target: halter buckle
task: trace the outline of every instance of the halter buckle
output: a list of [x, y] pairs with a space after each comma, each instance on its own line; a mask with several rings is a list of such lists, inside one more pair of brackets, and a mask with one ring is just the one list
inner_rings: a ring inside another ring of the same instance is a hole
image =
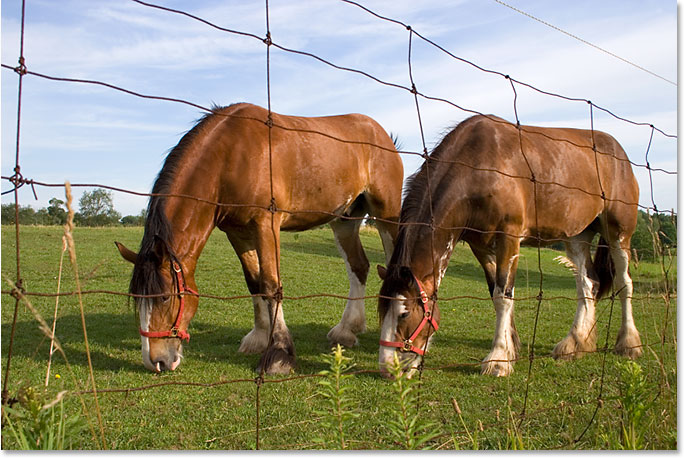
[[174, 261], [172, 264], [172, 266], [173, 270], [177, 273], [181, 273], [181, 269], [180, 265], [176, 262]]
[[425, 310], [424, 313], [424, 317], [429, 320], [432, 318], [432, 312], [429, 310]]
[[171, 328], [169, 336], [173, 338], [179, 337], [179, 333], [180, 331], [178, 327], [175, 326]]
[[412, 341], [409, 339], [405, 339], [407, 340], [403, 341], [402, 346], [400, 349], [401, 351], [406, 352], [411, 352], [413, 347]]

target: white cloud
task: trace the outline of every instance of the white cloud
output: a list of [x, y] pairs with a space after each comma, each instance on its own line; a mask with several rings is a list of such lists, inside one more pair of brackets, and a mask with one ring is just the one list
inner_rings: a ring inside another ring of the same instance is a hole
[[[103, 80], [140, 92], [186, 99], [204, 105], [245, 101], [266, 104], [265, 45], [258, 40], [223, 33], [191, 19], [128, 2], [67, 0], [59, 3], [37, 0], [28, 10], [26, 52], [29, 69], [52, 74]], [[423, 2], [384, 0], [362, 2], [380, 14], [400, 19], [456, 54], [549, 91], [589, 99], [630, 119], [653, 123], [669, 132], [676, 132], [676, 88], [493, 2], [465, 0]], [[146, 101], [98, 87], [47, 82], [26, 77], [25, 133], [22, 142], [29, 172], [37, 179], [45, 176], [83, 180], [90, 178], [139, 190], [148, 189], [161, 164], [161, 158], [199, 114], [197, 109], [170, 103]], [[314, 53], [337, 64], [361, 69], [388, 81], [408, 86], [407, 46], [409, 32], [400, 26], [381, 21], [354, 6], [341, 2], [272, 0], [269, 14], [275, 42]], [[311, 116], [350, 112], [366, 113], [403, 139], [405, 150], [420, 151], [422, 147], [413, 96], [404, 90], [384, 87], [362, 76], [335, 70], [315, 60], [272, 49], [272, 102], [276, 111]], [[517, 5], [665, 76], [676, 78], [676, 20], [674, 14], [633, 4], [605, 0], [587, 14], [585, 2], [566, 3], [561, 11], [541, 1]], [[464, 107], [513, 119], [513, 93], [508, 80], [481, 72], [438, 51], [414, 36], [413, 67], [417, 88], [425, 94], [449, 99]], [[518, 113], [523, 123], [588, 127], [588, 105], [561, 101], [518, 86]], [[168, 2], [222, 26], [263, 36], [266, 26], [263, 4], [247, 2]], [[444, 131], [470, 115], [451, 106], [419, 99], [428, 149], [439, 141]], [[17, 78], [5, 69], [2, 82], [3, 174], [13, 166], [13, 133]], [[650, 129], [636, 128], [597, 113], [597, 128], [614, 134], [637, 163], [642, 162]], [[3, 5], [2, 32], [2, 62], [14, 65], [18, 48], [18, 21], [13, 11]], [[652, 164], [676, 165], [676, 142], [659, 139], [653, 144]], [[657, 195], [663, 206], [676, 206], [675, 179], [659, 179]], [[115, 153], [134, 168], [126, 173], [106, 156]], [[63, 170], [54, 160], [38, 160], [57, 151], [65, 156]], [[407, 175], [420, 164], [419, 158], [405, 157]], [[121, 205], [135, 205], [136, 199], [121, 197]], [[84, 156], [91, 169], [75, 166]]]

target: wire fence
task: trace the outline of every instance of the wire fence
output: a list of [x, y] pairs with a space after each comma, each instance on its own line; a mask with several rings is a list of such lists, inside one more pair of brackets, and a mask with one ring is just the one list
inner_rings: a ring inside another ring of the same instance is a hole
[[[24, 303], [39, 321], [46, 336], [55, 339], [55, 330], [42, 320], [31, 304], [30, 297], [78, 297], [90, 373], [90, 388], [68, 393], [77, 396], [94, 395], [99, 432], [91, 424], [91, 430], [100, 448], [107, 448], [106, 434], [97, 400], [98, 396], [108, 393], [129, 393], [175, 386], [211, 388], [236, 383], [255, 384], [255, 428], [247, 433], [254, 434], [256, 447], [260, 448], [262, 427], [260, 413], [264, 408], [261, 395], [265, 385], [321, 377], [317, 374], [306, 374], [280, 378], [266, 378], [263, 369], [255, 378], [224, 380], [208, 383], [170, 381], [130, 387], [101, 389], [97, 387], [87, 342], [86, 321], [82, 298], [87, 295], [109, 295], [139, 298], [159, 297], [164, 295], [142, 295], [108, 289], [82, 289], [78, 281], [78, 271], [73, 240], [73, 208], [65, 232], [67, 243], [64, 248], [70, 255], [77, 286], [73, 291], [50, 292], [25, 290], [22, 272], [22, 253], [19, 216], [19, 188], [28, 185], [35, 191], [35, 187], [64, 188], [68, 196], [75, 187], [99, 188], [139, 196], [177, 198], [209, 204], [218, 207], [250, 207], [270, 212], [273, 236], [277, 243], [276, 214], [314, 213], [338, 218], [338, 213], [315, 210], [290, 210], [276, 205], [273, 188], [273, 129], [292, 130], [330, 137], [335, 141], [373, 146], [392, 154], [396, 152], [378, 145], [332, 137], [328, 133], [293, 129], [274, 122], [271, 106], [271, 48], [313, 59], [339, 71], [360, 75], [382, 85], [412, 94], [414, 100], [423, 151], [397, 151], [403, 155], [422, 157], [426, 169], [440, 162], [466, 167], [474, 171], [498, 174], [513, 180], [531, 181], [534, 190], [535, 210], [540, 186], [555, 186], [601, 198], [607, 202], [618, 202], [654, 213], [676, 215], [673, 210], [665, 211], [658, 209], [652, 186], [659, 174], [675, 176], [677, 172], [651, 166], [649, 159], [654, 135], [672, 139], [678, 138], [650, 123], [637, 122], [623, 117], [586, 99], [569, 97], [544, 90], [500, 72], [488, 69], [456, 55], [401, 21], [380, 15], [362, 4], [351, 0], [339, 0], [362, 10], [377, 19], [404, 28], [407, 34], [407, 64], [410, 86], [393, 83], [361, 70], [339, 65], [312, 53], [286, 47], [272, 38], [269, 21], [269, 2], [265, 0], [266, 36], [226, 28], [188, 12], [138, 0], [130, 1], [165, 14], [180, 15], [225, 33], [258, 40], [265, 45], [266, 63], [267, 120], [214, 112], [212, 108], [175, 97], [147, 94], [103, 81], [47, 75], [29, 70], [24, 53], [25, 4], [23, 0], [19, 57], [17, 67], [2, 63], [2, 68], [15, 73], [18, 79], [17, 128], [14, 175], [1, 177], [13, 187], [1, 194], [14, 194], [15, 208], [16, 280], [8, 282], [11, 287], [2, 291], [3, 296], [14, 298], [15, 304], [9, 342], [6, 352], [7, 359], [2, 390], [3, 406], [11, 400], [9, 394], [12, 357], [19, 304]], [[23, 176], [20, 164], [20, 136], [22, 116], [23, 81], [25, 77], [42, 79], [68, 84], [101, 86], [133, 97], [186, 105], [208, 113], [241, 118], [264, 124], [268, 127], [271, 205], [265, 206], [219, 202], [192, 195], [148, 193], [112, 186], [105, 183], [51, 183]], [[514, 175], [501, 170], [479, 167], [459, 161], [451, 161], [430, 157], [421, 116], [421, 102], [434, 101], [449, 105], [463, 112], [484, 116], [497, 123], [506, 122], [444, 98], [421, 92], [414, 83], [412, 53], [417, 39], [448, 56], [481, 72], [500, 77], [510, 86], [521, 154], [529, 169], [529, 175]], [[650, 134], [643, 163], [616, 157], [593, 146], [575, 144], [566, 139], [550, 137], [524, 126], [518, 116], [518, 89], [522, 87], [565, 102], [586, 104], [593, 139], [595, 111], [599, 111], [629, 125], [650, 127]], [[523, 139], [538, 135], [554, 141], [592, 150], [595, 155], [609, 155], [614, 160], [627, 160], [631, 166], [648, 170], [651, 206], [606, 196], [599, 179], [599, 192], [558, 182], [540, 180], [527, 158]], [[563, 300], [574, 301], [577, 297], [551, 296], [545, 294], [540, 245], [566, 240], [544, 238], [537, 232], [537, 268], [539, 272], [539, 291], [532, 296], [512, 298], [517, 302], [531, 302], [535, 304], [535, 318], [529, 345], [529, 353], [524, 359], [528, 363], [522, 412], [517, 417], [520, 421], [547, 413], [549, 408], [528, 411], [528, 395], [536, 361], [552, 355], [535, 353], [538, 322], [542, 303]], [[648, 348], [666, 345], [665, 334], [672, 313], [670, 307], [677, 294], [670, 276], [671, 266], [666, 265], [665, 248], [660, 242], [659, 226], [652, 230], [665, 285], [662, 293], [634, 295], [634, 299], [649, 300], [656, 298], [665, 302], [666, 317], [660, 342], [644, 342], [641, 347]], [[613, 291], [604, 312], [609, 314], [605, 345], [592, 352], [602, 354], [600, 387], [593, 416], [575, 442], [579, 442], [591, 425], [603, 401], [603, 386], [606, 368], [605, 357], [609, 350], [610, 327], [614, 303], [619, 291]], [[431, 231], [433, 245], [435, 231], [478, 230], [467, 226], [445, 227], [434, 223], [432, 190], [428, 180], [429, 222], [403, 223], [373, 218], [390, 224], [413, 224], [428, 227]], [[379, 299], [379, 295], [352, 297], [324, 292], [299, 296], [288, 296], [280, 293], [283, 300], [294, 301], [325, 297], [339, 299]], [[420, 372], [462, 367], [479, 367], [481, 362], [469, 363], [457, 362], [434, 367], [427, 356], [419, 368]], [[200, 298], [233, 301], [256, 297], [271, 297], [265, 294], [226, 296], [198, 294]], [[441, 304], [462, 300], [491, 301], [490, 297], [466, 295], [438, 298], [433, 298]], [[503, 427], [508, 419], [484, 426], [488, 428]], [[572, 408], [573, 404], [563, 401], [557, 406], [559, 410]], [[380, 374], [379, 370], [361, 370], [353, 373]], [[518, 234], [493, 231], [514, 238], [523, 238]], [[349, 220], [362, 220], [367, 217], [341, 216]], [[437, 258], [433, 259], [435, 276], [439, 269]], [[282, 284], [278, 265], [278, 284]], [[574, 406], [588, 404], [582, 401]]]

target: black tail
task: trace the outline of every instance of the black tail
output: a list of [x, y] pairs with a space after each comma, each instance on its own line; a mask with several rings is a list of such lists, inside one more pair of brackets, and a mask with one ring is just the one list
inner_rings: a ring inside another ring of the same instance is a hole
[[403, 146], [402, 142], [399, 139], [398, 135], [394, 134], [395, 133], [390, 133], [390, 138], [392, 141], [397, 151], [401, 151], [401, 150]]
[[596, 300], [598, 300], [611, 290], [615, 272], [613, 262], [610, 253], [610, 249], [608, 243], [602, 235], [599, 240], [593, 262], [594, 269], [598, 277], [599, 283], [598, 291], [596, 295]]

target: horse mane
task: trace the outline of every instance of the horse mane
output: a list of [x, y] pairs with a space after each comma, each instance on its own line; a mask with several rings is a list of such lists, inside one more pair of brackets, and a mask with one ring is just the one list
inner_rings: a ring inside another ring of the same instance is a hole
[[[460, 154], [466, 153], [470, 145], [462, 143], [462, 134], [465, 128], [479, 128], [478, 123], [482, 122], [483, 116], [475, 115], [461, 122], [453, 128], [445, 130], [440, 141], [430, 153], [428, 158], [415, 173], [408, 177], [405, 184], [400, 219], [400, 227], [392, 259], [390, 264], [410, 267], [411, 261], [412, 249], [426, 231], [430, 231], [431, 215], [440, 213], [433, 207], [439, 203], [438, 197], [442, 191], [443, 187], [449, 186], [449, 175], [453, 165], [451, 161], [458, 160]], [[494, 116], [489, 115], [484, 117], [490, 119], [501, 119]], [[432, 213], [430, 203], [430, 195], [432, 195]], [[428, 193], [428, 184], [431, 189]], [[434, 222], [439, 225], [439, 220]]]
[[[390, 264], [409, 267], [411, 263], [411, 249], [423, 233], [430, 230], [430, 200], [428, 190], [428, 182], [433, 188], [433, 206], [435, 201], [434, 187], [449, 167], [450, 163], [439, 161], [449, 150], [447, 145], [451, 143], [465, 121], [455, 128], [447, 130], [440, 141], [429, 154], [429, 159], [423, 163], [417, 171], [408, 177], [404, 186], [402, 205], [400, 216], [400, 227], [392, 259]], [[428, 170], [430, 174], [428, 181]]]
[[169, 221], [164, 210], [167, 197], [163, 194], [173, 194], [173, 184], [185, 152], [203, 130], [206, 124], [215, 114], [225, 108], [213, 104], [212, 111], [199, 118], [191, 129], [185, 133], [177, 145], [170, 150], [159, 173], [156, 178], [151, 193], [152, 195], [149, 200], [143, 236], [129, 287], [130, 294], [149, 295], [164, 293], [165, 285], [158, 268], [164, 258], [160, 248], [164, 249], [169, 256], [175, 257], [172, 247], [173, 241], [173, 232]]

